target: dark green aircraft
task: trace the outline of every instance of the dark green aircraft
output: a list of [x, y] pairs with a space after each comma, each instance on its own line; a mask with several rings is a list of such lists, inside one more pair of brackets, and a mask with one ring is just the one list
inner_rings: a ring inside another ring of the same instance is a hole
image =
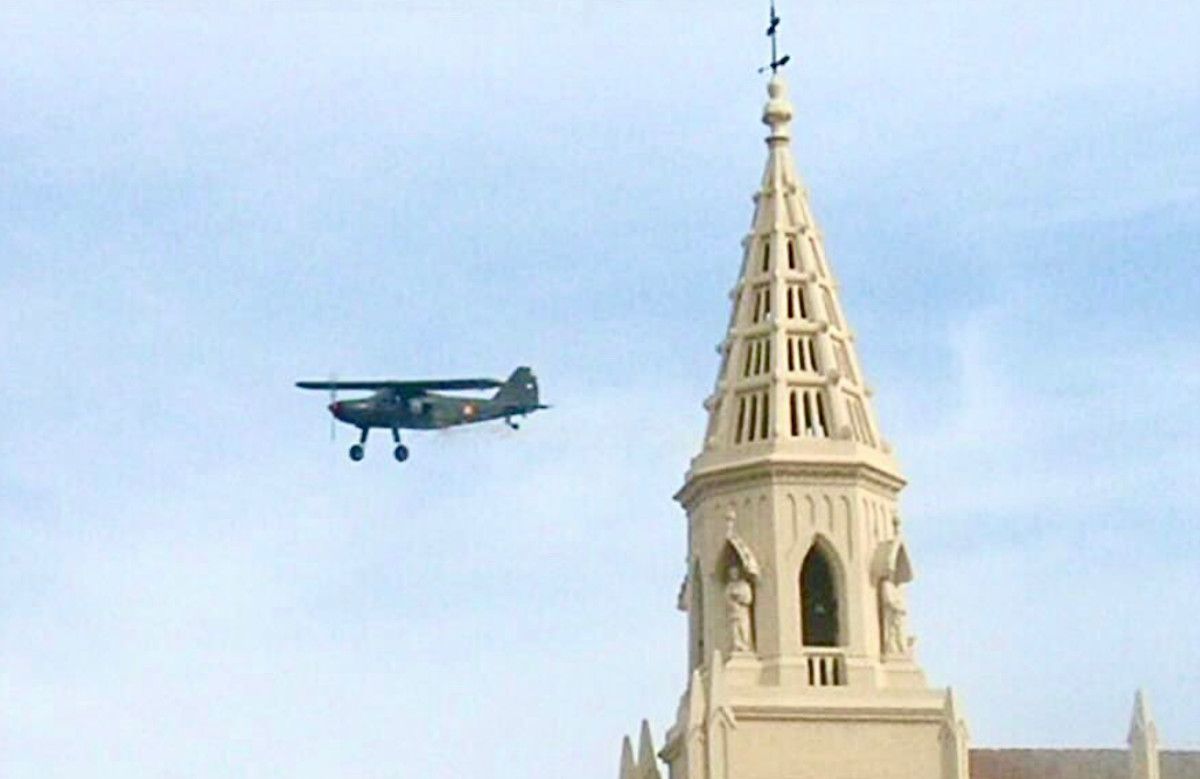
[[[536, 377], [529, 367], [518, 367], [504, 383], [494, 379], [460, 379], [413, 381], [300, 381], [296, 386], [303, 389], [331, 391], [331, 400], [328, 409], [336, 420], [360, 428], [360, 440], [349, 449], [349, 457], [355, 461], [363, 460], [365, 443], [371, 428], [390, 429], [395, 444], [394, 457], [402, 462], [408, 458], [410, 450], [400, 442], [400, 429], [439, 429], [503, 418], [512, 429], [520, 428], [513, 418], [549, 407], [540, 404]], [[441, 394], [440, 392], [499, 388], [491, 398], [465, 397]], [[333, 393], [342, 390], [373, 390], [369, 397], [338, 401]]]

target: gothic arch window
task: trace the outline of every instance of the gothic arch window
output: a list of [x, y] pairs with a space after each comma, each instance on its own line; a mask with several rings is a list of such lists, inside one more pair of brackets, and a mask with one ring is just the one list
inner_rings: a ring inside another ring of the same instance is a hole
[[813, 544], [803, 561], [800, 575], [802, 645], [814, 647], [832, 647], [844, 644], [841, 622], [841, 590], [839, 573], [832, 550], [819, 538]]

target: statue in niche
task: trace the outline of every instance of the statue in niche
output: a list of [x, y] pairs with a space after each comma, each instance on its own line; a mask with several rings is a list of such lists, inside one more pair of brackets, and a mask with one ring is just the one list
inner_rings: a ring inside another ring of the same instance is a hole
[[725, 589], [727, 608], [727, 616], [731, 638], [731, 651], [736, 652], [753, 652], [753, 642], [751, 609], [754, 597], [753, 587], [745, 576], [741, 566], [736, 563], [728, 568]]
[[913, 569], [901, 534], [899, 517], [894, 515], [892, 519], [893, 530], [892, 537], [881, 542], [877, 548], [872, 565], [872, 575], [878, 586], [882, 653], [885, 658], [906, 658], [911, 656], [915, 640], [908, 634], [907, 621], [908, 610], [902, 586], [913, 580]]
[[754, 652], [753, 614], [755, 587], [760, 575], [760, 567], [753, 553], [745, 541], [736, 533], [736, 514], [731, 508], [726, 515], [726, 542], [717, 563], [716, 570], [723, 573], [727, 623], [729, 628], [731, 652]]
[[884, 656], [908, 656], [912, 643], [907, 630], [907, 607], [901, 585], [890, 578], [885, 578], [880, 581], [880, 601], [882, 610], [883, 644]]

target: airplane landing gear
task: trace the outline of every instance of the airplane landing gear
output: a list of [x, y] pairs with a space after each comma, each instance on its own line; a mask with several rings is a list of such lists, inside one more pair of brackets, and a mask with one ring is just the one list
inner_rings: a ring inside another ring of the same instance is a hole
[[399, 430], [393, 427], [392, 432], [392, 436], [396, 446], [394, 450], [394, 457], [399, 462], [403, 462], [409, 458], [409, 449], [400, 442], [400, 437]]
[[520, 428], [519, 423], [513, 421], [509, 418], [505, 417], [505, 422], [507, 426], [514, 430], [519, 430]]
[[369, 427], [364, 427], [359, 430], [361, 430], [359, 442], [350, 447], [349, 452], [350, 459], [356, 462], [361, 461], [365, 454], [364, 444], [366, 443], [369, 432]]

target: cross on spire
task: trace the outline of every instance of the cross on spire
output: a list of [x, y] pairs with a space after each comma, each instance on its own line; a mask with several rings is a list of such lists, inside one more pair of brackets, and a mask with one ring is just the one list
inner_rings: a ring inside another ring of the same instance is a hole
[[781, 20], [776, 12], [774, 0], [771, 0], [769, 24], [765, 34], [771, 39], [771, 60], [769, 64], [759, 68], [758, 72], [762, 73], [768, 68], [774, 73], [790, 61], [790, 55], [779, 56], [777, 46], [777, 32]]

